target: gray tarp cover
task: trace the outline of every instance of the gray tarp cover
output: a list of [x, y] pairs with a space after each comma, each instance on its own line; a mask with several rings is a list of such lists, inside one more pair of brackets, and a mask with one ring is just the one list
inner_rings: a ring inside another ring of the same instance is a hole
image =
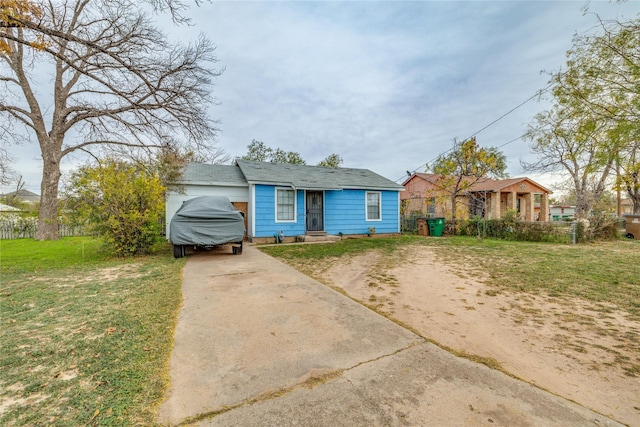
[[245, 231], [243, 215], [231, 203], [227, 197], [219, 196], [202, 196], [185, 201], [173, 217], [170, 224], [170, 240], [175, 245], [219, 245], [232, 242], [242, 242]]

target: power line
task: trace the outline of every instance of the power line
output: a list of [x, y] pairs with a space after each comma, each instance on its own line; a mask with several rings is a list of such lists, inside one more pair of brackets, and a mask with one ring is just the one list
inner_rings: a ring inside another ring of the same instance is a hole
[[[493, 125], [537, 97], [541, 96], [543, 94], [549, 90], [555, 83], [552, 82], [525, 100], [502, 115], [468, 137], [464, 141], [472, 138]], [[435, 161], [439, 157], [453, 150], [453, 147], [449, 149], [439, 154], [439, 155], [427, 162], [423, 163], [412, 170], [411, 171], [407, 170], [407, 172], [415, 173], [419, 168], [427, 165], [431, 162]], [[496, 148], [501, 148], [518, 140], [524, 137], [524, 135], [522, 135], [509, 141]], [[393, 181], [396, 182], [406, 179], [407, 177], [403, 176]]]
[[475, 136], [484, 130], [488, 128], [502, 119], [513, 112], [521, 107], [533, 99], [540, 96], [553, 86], [554, 83], [549, 83], [546, 87], [538, 91], [533, 95], [521, 103], [493, 121], [476, 132], [466, 139], [469, 139]]

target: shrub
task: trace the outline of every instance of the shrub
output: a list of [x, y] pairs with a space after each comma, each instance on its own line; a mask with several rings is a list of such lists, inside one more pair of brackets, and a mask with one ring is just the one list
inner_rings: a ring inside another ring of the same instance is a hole
[[531, 241], [538, 242], [568, 242], [570, 238], [567, 227], [559, 224], [544, 222], [532, 222], [516, 221], [514, 215], [505, 215], [505, 217], [500, 219], [491, 219], [475, 218], [467, 220], [458, 220], [455, 225], [456, 234], [460, 235], [496, 238], [504, 240]]
[[102, 165], [81, 167], [73, 176], [71, 181], [69, 203], [78, 219], [85, 219], [117, 256], [128, 256], [147, 252], [161, 237], [160, 219], [163, 213], [164, 201], [163, 193], [165, 189], [161, 184], [158, 177], [141, 168], [126, 162], [108, 159]]
[[589, 227], [586, 231], [586, 240], [614, 240], [620, 237], [618, 222], [618, 218], [612, 218], [611, 216], [604, 214], [599, 214], [591, 217], [589, 221]]

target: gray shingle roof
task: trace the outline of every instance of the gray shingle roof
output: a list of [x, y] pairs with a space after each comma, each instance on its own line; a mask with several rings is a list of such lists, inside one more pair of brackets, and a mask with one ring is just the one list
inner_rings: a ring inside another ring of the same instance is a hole
[[16, 197], [21, 200], [31, 202], [35, 202], [40, 201], [40, 195], [37, 194], [25, 189], [19, 189], [21, 190], [11, 192], [4, 194], [1, 195], [3, 196], [7, 196]]
[[296, 188], [301, 189], [369, 189], [402, 191], [404, 187], [367, 169], [337, 168], [303, 165], [286, 164], [251, 161], [237, 159], [236, 162], [248, 182], [278, 185], [291, 185]]
[[197, 184], [204, 185], [221, 184], [241, 186], [247, 186], [248, 184], [239, 168], [232, 165], [215, 165], [195, 163], [189, 163], [184, 169], [180, 183], [185, 184]]

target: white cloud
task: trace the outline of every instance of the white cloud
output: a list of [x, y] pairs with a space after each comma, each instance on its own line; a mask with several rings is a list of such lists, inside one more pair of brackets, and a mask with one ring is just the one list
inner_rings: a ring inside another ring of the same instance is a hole
[[[218, 144], [233, 156], [242, 156], [253, 138], [273, 147], [297, 151], [311, 164], [334, 152], [344, 157], [344, 166], [368, 168], [394, 180], [449, 149], [454, 138], [466, 138], [546, 86], [549, 77], [539, 72], [558, 70], [564, 63], [564, 53], [571, 45], [571, 36], [577, 31], [585, 31], [596, 23], [594, 16], [582, 16], [582, 1], [548, 2], [535, 1], [419, 2], [252, 2], [218, 1], [193, 9], [194, 27], [165, 27], [175, 38], [187, 41], [203, 31], [217, 46], [217, 55], [226, 72], [216, 81], [215, 94], [220, 104], [211, 108], [211, 117], [222, 121]], [[529, 102], [478, 135], [480, 145], [500, 146], [522, 134], [535, 114], [545, 108], [545, 103]], [[590, 9], [605, 18], [624, 12], [628, 17], [639, 12], [637, 0], [624, 3], [590, 2]], [[522, 176], [518, 160], [531, 157], [526, 143], [520, 140], [503, 147], [512, 176]], [[30, 166], [38, 153], [22, 156]], [[39, 178], [29, 186], [39, 188]]]

